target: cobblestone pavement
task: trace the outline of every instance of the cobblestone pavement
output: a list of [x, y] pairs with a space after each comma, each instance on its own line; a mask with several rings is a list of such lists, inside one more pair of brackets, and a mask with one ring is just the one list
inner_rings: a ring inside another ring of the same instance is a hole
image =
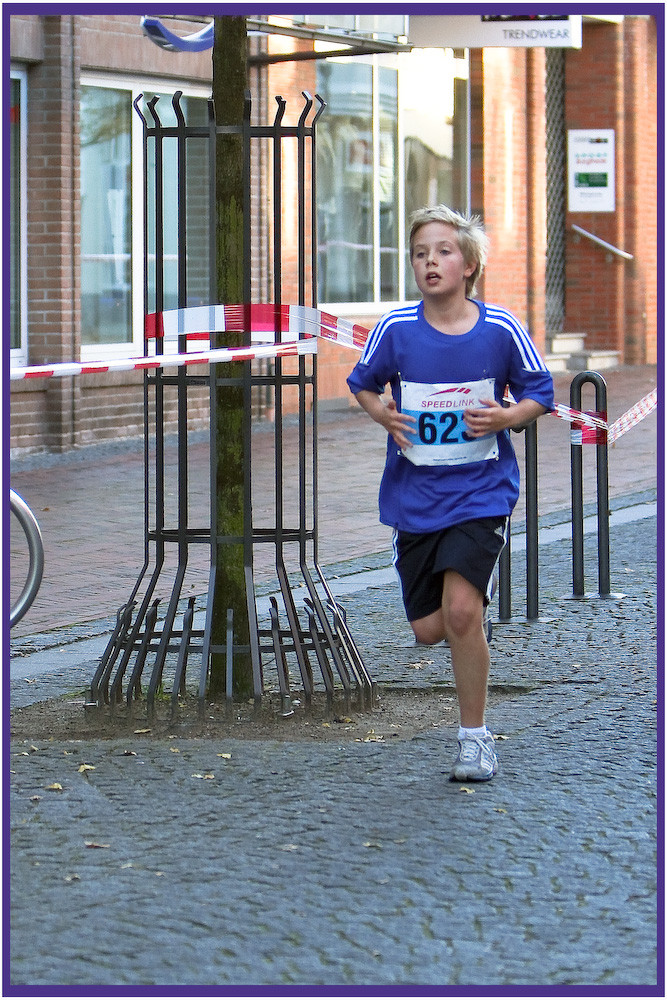
[[[664, 995], [657, 955], [657, 834], [660, 790], [656, 782], [656, 519], [650, 516], [612, 530], [612, 589], [624, 598], [571, 600], [569, 546], [547, 544], [541, 559], [541, 620], [527, 624], [517, 612], [510, 623], [494, 626], [490, 724], [498, 738], [500, 774], [486, 786], [450, 784], [447, 777], [455, 740], [450, 727], [435, 727], [411, 740], [339, 743], [190, 739], [31, 740], [11, 746], [11, 980], [14, 985], [123, 986], [368, 986], [402, 988], [548, 986], [574, 994], [595, 987], [604, 995]], [[408, 641], [395, 585], [386, 584], [348, 595], [345, 602], [351, 629], [379, 686], [449, 686], [447, 650], [417, 648]], [[587, 536], [586, 566], [596, 565], [593, 536]]]
[[[7, 748], [11, 906], [8, 986], [109, 989], [143, 986], [202, 987], [342, 987], [484, 989], [541, 986], [557, 991], [662, 996], [662, 883], [658, 881], [662, 795], [655, 737], [662, 729], [662, 682], [657, 687], [656, 417], [655, 413], [610, 449], [611, 508], [620, 515], [611, 532], [612, 592], [625, 596], [595, 599], [595, 534], [586, 535], [586, 599], [571, 600], [571, 552], [566, 536], [540, 531], [540, 620], [527, 623], [522, 611], [525, 577], [519, 546], [513, 560], [513, 620], [493, 627], [490, 725], [498, 737], [500, 772], [491, 784], [461, 786], [447, 781], [456, 737], [450, 725], [435, 726], [410, 739], [358, 742], [145, 737], [56, 741], [41, 733]], [[34, 508], [44, 531], [47, 556], [44, 584], [34, 607], [12, 635], [12, 707], [84, 689], [95, 669], [94, 642], [108, 631], [143, 559], [141, 455], [130, 448], [110, 448], [51, 461], [40, 458], [16, 462], [11, 482]], [[349, 414], [321, 423], [320, 559], [330, 581], [350, 582], [344, 603], [350, 628], [379, 689], [417, 689], [452, 692], [447, 649], [415, 647], [409, 637], [397, 589], [385, 576], [387, 531], [376, 524], [376, 498], [385, 440], [364, 416]], [[566, 521], [569, 502], [569, 437], [564, 422], [548, 417], [539, 422], [541, 528]], [[609, 416], [613, 420], [657, 384], [655, 367], [609, 372]], [[349, 461], [351, 441], [358, 442], [368, 462]], [[259, 462], [260, 495], [270, 496], [266, 468]], [[270, 446], [270, 434], [256, 434], [258, 455]], [[359, 582], [370, 569], [380, 571], [376, 585]], [[569, 402], [565, 379], [559, 380], [556, 399]], [[257, 572], [268, 587], [270, 567]], [[587, 476], [587, 502], [596, 490]], [[203, 594], [196, 576], [187, 586]]]

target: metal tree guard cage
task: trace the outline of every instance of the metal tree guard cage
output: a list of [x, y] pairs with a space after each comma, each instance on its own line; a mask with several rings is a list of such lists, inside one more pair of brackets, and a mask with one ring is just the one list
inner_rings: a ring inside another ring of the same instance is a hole
[[[89, 706], [115, 705], [123, 699], [123, 682], [128, 708], [141, 693], [146, 664], [152, 659], [146, 697], [149, 713], [171, 672], [171, 707], [175, 712], [184, 687], [189, 655], [200, 656], [198, 699], [203, 710], [212, 652], [226, 655], [226, 698], [231, 700], [234, 657], [242, 648], [235, 639], [232, 608], [227, 611], [225, 647], [212, 645], [214, 585], [218, 544], [242, 544], [255, 703], [263, 697], [265, 663], [274, 659], [283, 716], [291, 715], [290, 663], [295, 664], [307, 704], [320, 683], [330, 704], [339, 691], [348, 703], [354, 694], [362, 705], [373, 704], [374, 685], [318, 561], [317, 486], [317, 357], [298, 355], [298, 373], [285, 371], [281, 356], [275, 358], [273, 371], [254, 370], [246, 360], [242, 379], [228, 378], [223, 364], [210, 364], [204, 375], [181, 365], [173, 375], [160, 367], [144, 373], [144, 563], [127, 602], [118, 610], [116, 625], [91, 683]], [[188, 224], [191, 160], [200, 172], [208, 168], [208, 219], [215, 220], [215, 174], [216, 136], [222, 133], [242, 135], [244, 166], [244, 302], [251, 302], [251, 162], [253, 143], [268, 143], [272, 157], [273, 186], [272, 251], [276, 344], [283, 340], [280, 309], [283, 285], [283, 152], [286, 141], [296, 142], [297, 271], [298, 305], [316, 304], [316, 124], [325, 102], [304, 92], [304, 105], [296, 126], [283, 125], [286, 102], [279, 96], [273, 125], [252, 125], [250, 95], [246, 95], [243, 123], [237, 126], [217, 125], [213, 101], [208, 101], [208, 122], [187, 125], [178, 91], [171, 101], [176, 124], [164, 124], [156, 95], [146, 102], [148, 117], [140, 108], [141, 95], [133, 104], [143, 123], [144, 199], [144, 301], [160, 313], [167, 308], [186, 309], [203, 291], [190, 295], [192, 260], [206, 255], [200, 232], [193, 235]], [[217, 439], [216, 398], [219, 388], [241, 382], [244, 394], [243, 429], [246, 443], [243, 478], [243, 538], [219, 537], [215, 502]], [[274, 501], [272, 523], [267, 527], [253, 526], [251, 418], [253, 391], [274, 392]], [[188, 471], [188, 422], [207, 389], [210, 411], [210, 465], [208, 523], [193, 526]], [[271, 597], [267, 624], [258, 617], [253, 563], [258, 546], [273, 545], [278, 589]], [[195, 600], [184, 592], [192, 548], [208, 547], [209, 584], [203, 628], [196, 621]], [[286, 390], [297, 396], [298, 458], [295, 468], [286, 468], [284, 457], [287, 408]], [[208, 303], [214, 302], [215, 231], [210, 223], [208, 237]], [[167, 204], [164, 179], [167, 161], [175, 162], [177, 181], [177, 205]], [[166, 466], [168, 434], [175, 421], [176, 437], [175, 477]], [[290, 519], [283, 501], [287, 484], [298, 497], [296, 514]], [[299, 612], [293, 593], [295, 572], [307, 595]], [[176, 254], [166, 243], [177, 212]], [[177, 352], [187, 352], [186, 334], [179, 329]], [[166, 351], [160, 335], [154, 341], [156, 355]], [[313, 655], [322, 681], [314, 679]], [[250, 324], [245, 323], [246, 339], [250, 344]], [[145, 336], [144, 353], [152, 346]]]

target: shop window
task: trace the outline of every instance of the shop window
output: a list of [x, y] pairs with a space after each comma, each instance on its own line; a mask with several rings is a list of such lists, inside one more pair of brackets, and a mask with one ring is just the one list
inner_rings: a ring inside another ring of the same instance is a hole
[[363, 304], [384, 306], [418, 296], [405, 245], [409, 216], [415, 209], [440, 202], [466, 212], [469, 200], [468, 59], [459, 52], [439, 49], [361, 60], [326, 60], [318, 65], [317, 88], [328, 107], [318, 123], [317, 151], [318, 255], [318, 300], [345, 307]]
[[127, 90], [82, 85], [81, 92], [81, 323], [82, 345], [127, 343], [132, 341], [132, 279], [131, 118], [133, 111]]
[[[210, 300], [209, 235], [209, 162], [208, 138], [190, 137], [186, 143], [186, 159], [185, 210], [187, 221], [186, 266], [186, 293], [188, 306], [207, 304]], [[164, 139], [162, 148], [163, 226], [163, 309], [178, 308], [178, 239], [179, 207], [177, 201], [178, 151], [176, 137]], [[154, 139], [149, 138], [147, 153], [148, 197], [148, 217], [147, 224], [149, 239], [148, 257], [147, 312], [156, 309], [155, 199], [156, 155]], [[208, 121], [207, 101], [203, 98], [183, 96], [179, 103], [188, 126], [205, 126]], [[171, 127], [178, 123], [170, 96], [159, 96], [156, 107], [162, 126]], [[155, 94], [145, 91], [144, 101], [149, 101]]]
[[375, 298], [373, 263], [374, 200], [373, 66], [353, 61], [340, 62], [328, 61], [318, 65], [318, 91], [328, 107], [318, 126], [317, 145], [318, 269], [319, 299], [329, 303], [371, 301]]
[[[402, 120], [404, 175], [404, 207], [407, 243], [409, 219], [414, 210], [437, 204], [444, 204], [458, 211], [469, 211], [469, 132], [468, 65], [467, 54], [449, 49], [420, 49], [400, 58], [402, 89]], [[405, 294], [407, 299], [417, 299], [419, 294], [409, 261], [409, 252], [405, 247]], [[431, 98], [437, 93], [437, 101]]]
[[[141, 350], [143, 337], [144, 293], [146, 311], [156, 308], [154, 225], [155, 150], [152, 139], [148, 144], [149, 218], [148, 275], [144, 275], [143, 128], [132, 102], [143, 93], [143, 113], [152, 121], [144, 103], [157, 93], [159, 118], [166, 127], [176, 124], [171, 92], [139, 83], [123, 85], [89, 81], [81, 85], [81, 303], [82, 357], [97, 357], [127, 353], [130, 344]], [[189, 305], [208, 301], [208, 163], [205, 140], [188, 140], [186, 162], [189, 179], [186, 208], [188, 232], [187, 283]], [[175, 308], [178, 294], [177, 249], [179, 210], [177, 200], [177, 139], [169, 138], [163, 145], [164, 263], [162, 308]], [[188, 125], [202, 124], [207, 118], [207, 98], [203, 95], [185, 95], [180, 102]]]
[[11, 70], [10, 86], [9, 125], [10, 170], [9, 175], [9, 271], [10, 290], [9, 301], [9, 331], [11, 356], [14, 363], [24, 362], [27, 358], [26, 315], [27, 285], [26, 224], [26, 76], [23, 70]]

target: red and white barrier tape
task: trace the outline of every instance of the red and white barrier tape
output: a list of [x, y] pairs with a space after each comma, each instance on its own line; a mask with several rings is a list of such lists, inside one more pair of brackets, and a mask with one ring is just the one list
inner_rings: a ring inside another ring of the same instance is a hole
[[10, 379], [46, 378], [120, 371], [153, 369], [161, 367], [182, 366], [198, 364], [254, 360], [258, 358], [312, 354], [317, 353], [317, 343], [316, 339], [309, 339], [247, 348], [225, 348], [181, 354], [157, 355], [140, 358], [114, 359], [96, 362], [76, 363], [62, 363], [40, 367], [14, 368], [10, 369]]
[[639, 423], [657, 407], [657, 388], [646, 395], [625, 413], [610, 425], [608, 430], [607, 437], [608, 443], [612, 443], [623, 435], [630, 429]]
[[318, 337], [330, 340], [361, 351], [369, 333], [368, 329], [312, 307], [296, 305], [252, 304], [247, 306], [239, 305], [219, 305], [192, 307], [149, 314], [145, 321], [145, 336], [148, 341], [161, 337], [167, 342], [176, 341], [180, 335], [188, 340], [209, 340], [213, 334], [224, 332], [250, 332], [254, 341], [282, 342], [303, 337]]
[[[173, 354], [155, 354], [144, 357], [82, 363], [69, 363], [10, 369], [10, 380], [40, 378], [209, 363], [214, 363], [317, 353], [317, 337], [362, 351], [370, 330], [313, 307], [297, 305], [268, 304], [216, 305], [191, 307], [148, 314], [145, 319], [145, 337], [147, 341], [177, 342], [183, 336], [187, 342], [209, 340], [217, 333], [228, 332], [250, 333], [254, 346], [239, 348], [222, 348]], [[599, 433], [584, 435], [574, 443], [601, 443], [606, 430], [608, 443], [612, 443], [650, 414], [657, 405], [656, 388], [610, 425], [602, 416], [578, 411], [560, 403], [554, 407], [552, 414], [576, 426]]]

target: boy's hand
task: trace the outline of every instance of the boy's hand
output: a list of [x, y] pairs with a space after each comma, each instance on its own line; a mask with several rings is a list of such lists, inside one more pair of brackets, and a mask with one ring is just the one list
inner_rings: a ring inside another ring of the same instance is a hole
[[406, 435], [414, 431], [416, 423], [415, 418], [399, 412], [393, 397], [386, 405], [377, 393], [367, 390], [362, 390], [355, 395], [359, 403], [372, 419], [384, 427], [401, 450], [408, 448], [413, 445]]
[[494, 400], [482, 400], [482, 407], [464, 410], [463, 417], [467, 427], [467, 436], [477, 438], [506, 429], [509, 425], [508, 416], [508, 409]]
[[401, 413], [397, 408], [395, 400], [391, 398], [384, 408], [384, 418], [381, 422], [399, 447], [403, 450], [412, 447], [414, 443], [405, 435], [414, 433], [415, 427], [417, 422], [414, 417]]
[[522, 429], [547, 411], [544, 406], [529, 398], [525, 398], [518, 403], [505, 408], [494, 399], [488, 400], [482, 400], [483, 407], [469, 409], [464, 412], [463, 418], [467, 426], [467, 434], [471, 437], [475, 438], [494, 433], [510, 428]]

